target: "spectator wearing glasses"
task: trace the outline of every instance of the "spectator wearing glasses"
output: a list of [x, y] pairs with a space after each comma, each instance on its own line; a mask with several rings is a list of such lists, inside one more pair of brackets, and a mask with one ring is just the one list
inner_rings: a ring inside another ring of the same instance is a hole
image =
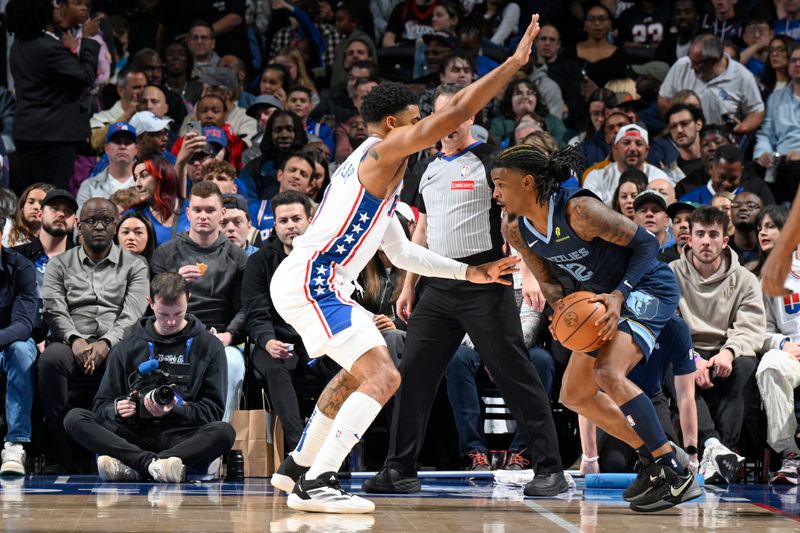
[[170, 118], [162, 118], [149, 111], [139, 111], [130, 119], [130, 124], [136, 132], [137, 136], [138, 159], [143, 159], [157, 155], [162, 156], [168, 160], [171, 164], [175, 164], [175, 157], [167, 151], [170, 128], [172, 121]]
[[70, 459], [70, 445], [63, 427], [63, 419], [69, 409], [68, 393], [71, 387], [94, 393], [104, 372], [109, 352], [144, 314], [148, 289], [148, 268], [141, 258], [122, 249], [113, 242], [117, 227], [118, 213], [116, 206], [107, 199], [94, 198], [87, 201], [80, 212], [78, 228], [83, 244], [58, 255], [49, 262], [42, 291], [45, 320], [50, 329], [50, 340], [38, 363], [38, 385], [45, 421], [48, 464], [45, 470], [50, 473], [65, 472]]
[[712, 34], [707, 33], [695, 37], [690, 45], [687, 57], [682, 58], [672, 65], [659, 91], [658, 102], [659, 109], [663, 114], [670, 107], [672, 97], [681, 89], [691, 89], [700, 96], [704, 116], [708, 124], [719, 124], [725, 121], [734, 121], [733, 134], [744, 135], [754, 131], [760, 126], [764, 118], [765, 108], [755, 77], [745, 67], [724, 54], [722, 42]]
[[197, 20], [190, 25], [187, 43], [192, 59], [193, 68], [190, 76], [195, 79], [200, 79], [203, 73], [209, 68], [217, 66], [220, 60], [220, 56], [215, 51], [216, 42], [213, 27], [205, 21]]

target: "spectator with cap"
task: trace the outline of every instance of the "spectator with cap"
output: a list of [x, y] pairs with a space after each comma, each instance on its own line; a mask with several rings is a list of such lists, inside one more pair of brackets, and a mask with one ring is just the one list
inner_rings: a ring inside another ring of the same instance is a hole
[[766, 205], [775, 203], [771, 192], [762, 179], [752, 175], [744, 176], [743, 157], [742, 152], [736, 145], [726, 144], [716, 149], [711, 167], [710, 177], [705, 184], [694, 189], [680, 197], [680, 201], [690, 201], [705, 205], [710, 204], [712, 198], [718, 191], [729, 191], [735, 194], [745, 191], [753, 192], [761, 198]]
[[655, 236], [659, 243], [659, 253], [663, 253], [667, 249], [675, 245], [675, 240], [670, 231], [670, 224], [667, 209], [666, 199], [659, 192], [652, 190], [645, 190], [637, 195], [634, 201], [634, 221], [638, 225], [642, 226]]
[[69, 409], [69, 389], [77, 387], [94, 393], [104, 372], [109, 352], [144, 314], [148, 289], [148, 270], [145, 261], [113, 244], [119, 214], [115, 205], [106, 199], [94, 198], [87, 201], [80, 212], [78, 227], [83, 245], [71, 249], [52, 259], [47, 266], [42, 293], [45, 320], [50, 328], [50, 342], [38, 360], [38, 387], [45, 421], [48, 464], [45, 471], [53, 473], [66, 472], [70, 456], [69, 445], [63, 426], [63, 419]]
[[458, 46], [458, 42], [455, 36], [451, 32], [445, 31], [436, 31], [422, 36], [418, 39], [419, 44], [416, 49], [413, 74], [412, 77], [415, 82], [430, 84], [436, 84], [438, 80], [438, 70], [442, 59], [455, 50]]
[[225, 193], [223, 196], [223, 205], [225, 212], [220, 223], [221, 231], [230, 242], [244, 250], [248, 257], [258, 250], [249, 240], [250, 234], [250, 218], [247, 200], [241, 195], [233, 193]]
[[119, 98], [111, 108], [94, 113], [90, 118], [91, 136], [91, 146], [99, 152], [103, 150], [108, 127], [112, 124], [120, 122], [129, 122], [138, 109], [139, 101], [148, 82], [145, 73], [137, 68], [128, 67], [118, 74], [116, 91]]
[[43, 352], [48, 329], [43, 316], [42, 291], [46, 269], [49, 261], [75, 246], [72, 237], [75, 224], [75, 215], [78, 211], [78, 206], [72, 194], [65, 190], [59, 189], [54, 189], [49, 191], [42, 201], [41, 214], [41, 231], [36, 235], [31, 235], [29, 242], [12, 248], [29, 260], [36, 268], [36, 280], [38, 304], [36, 318], [34, 322], [32, 337]]
[[139, 111], [133, 115], [130, 121], [130, 125], [136, 132], [136, 137], [138, 152], [138, 158], [143, 159], [155, 155], [160, 155], [164, 157], [171, 163], [175, 164], [175, 158], [167, 149], [170, 127], [173, 119], [160, 117], [149, 111]]
[[613, 150], [613, 156], [614, 162], [604, 168], [591, 171], [586, 176], [583, 186], [598, 195], [607, 205], [611, 205], [613, 193], [617, 186], [621, 175], [624, 171], [633, 168], [643, 171], [648, 176], [648, 181], [658, 178], [668, 179], [667, 175], [656, 167], [646, 162], [647, 155], [649, 148], [649, 139], [647, 131], [634, 123], [621, 128], [616, 135]]
[[753, 154], [754, 160], [774, 182], [773, 189], [779, 202], [792, 201], [798, 186], [798, 174], [800, 170], [800, 130], [797, 126], [796, 114], [800, 105], [798, 98], [800, 94], [800, 47], [795, 47], [790, 53], [788, 71], [790, 82], [785, 88], [773, 92], [767, 102], [767, 115], [756, 136], [756, 143]]
[[[224, 105], [224, 123], [229, 125], [232, 132], [239, 136], [249, 147], [257, 133], [257, 124], [256, 120], [247, 115], [246, 111], [236, 105], [235, 92], [238, 85], [238, 81], [233, 71], [225, 67], [211, 67], [206, 70], [201, 77], [203, 84], [203, 96], [216, 95], [222, 98]], [[186, 133], [188, 121], [198, 119], [200, 110], [198, 101], [198, 109], [194, 115], [188, 115], [181, 127], [180, 132], [182, 136]]]
[[118, 122], [111, 125], [107, 130], [104, 151], [108, 159], [108, 166], [98, 173], [82, 182], [77, 195], [78, 209], [90, 198], [94, 197], [109, 198], [117, 190], [130, 188], [134, 186], [133, 171], [134, 160], [138, 152], [136, 141], [136, 129], [126, 122]]
[[[6, 378], [5, 410], [7, 427], [4, 447], [1, 453], [0, 475], [25, 475], [26, 454], [23, 445], [31, 442], [31, 410], [33, 402], [34, 386], [33, 369], [37, 351], [32, 335], [37, 316], [37, 305], [38, 295], [35, 268], [23, 255], [0, 245], [0, 371]], [[0, 238], [5, 224], [5, 217], [0, 216]]]
[[237, 84], [234, 90], [233, 100], [237, 102], [237, 106], [246, 110], [257, 96], [246, 91], [244, 85], [247, 75], [247, 67], [242, 59], [237, 56], [228, 54], [221, 57], [218, 66], [227, 68], [233, 72], [237, 80]]
[[733, 133], [743, 135], [753, 132], [761, 125], [765, 114], [765, 107], [755, 78], [744, 66], [724, 54], [722, 42], [712, 34], [702, 34], [692, 40], [687, 57], [682, 58], [673, 64], [659, 91], [658, 104], [661, 111], [665, 113], [671, 104], [671, 99], [679, 90], [690, 89], [697, 93], [701, 100], [704, 117], [708, 123], [718, 124], [728, 120], [734, 122]]
[[686, 244], [688, 244], [690, 235], [690, 219], [691, 213], [700, 205], [690, 202], [676, 202], [667, 206], [667, 215], [671, 224], [672, 232], [675, 242], [673, 246], [661, 250], [657, 258], [662, 262], [669, 263], [678, 259]]
[[609, 165], [613, 162], [613, 153], [611, 149], [617, 134], [622, 127], [632, 124], [632, 121], [628, 114], [619, 109], [609, 112], [607, 108], [603, 110], [605, 116], [602, 122], [600, 129], [589, 136], [580, 143], [579, 148], [582, 156], [587, 165], [591, 165], [584, 172], [582, 176], [583, 182], [590, 171], [597, 169], [603, 168]]

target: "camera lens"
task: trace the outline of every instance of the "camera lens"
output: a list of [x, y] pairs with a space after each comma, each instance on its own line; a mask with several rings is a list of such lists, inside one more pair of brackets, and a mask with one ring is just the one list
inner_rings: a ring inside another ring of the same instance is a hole
[[160, 405], [166, 405], [170, 404], [173, 400], [175, 396], [173, 389], [171, 387], [164, 385], [158, 387], [153, 391], [152, 398], [154, 402]]

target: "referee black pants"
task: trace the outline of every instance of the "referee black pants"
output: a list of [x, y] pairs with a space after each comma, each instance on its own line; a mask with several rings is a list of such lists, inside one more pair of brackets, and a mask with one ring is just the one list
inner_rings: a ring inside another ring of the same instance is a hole
[[427, 280], [428, 286], [423, 292], [408, 322], [405, 348], [400, 368], [402, 380], [394, 405], [388, 456], [385, 464], [410, 476], [416, 476], [417, 464], [435, 395], [449, 362], [464, 336], [468, 333], [512, 414], [527, 438], [535, 472], [542, 473], [562, 471], [558, 442], [549, 401], [539, 377], [525, 350], [519, 315], [512, 287], [495, 284], [478, 285], [460, 281]]

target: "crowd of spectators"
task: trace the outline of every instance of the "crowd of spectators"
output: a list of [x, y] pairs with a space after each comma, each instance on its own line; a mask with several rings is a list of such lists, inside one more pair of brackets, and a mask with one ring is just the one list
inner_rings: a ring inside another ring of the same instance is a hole
[[[270, 304], [269, 279], [309, 223], [336, 168], [369, 136], [360, 103], [375, 86], [391, 80], [407, 84], [419, 94], [421, 117], [434, 113], [437, 86], [468, 85], [504, 61], [535, 11], [542, 25], [529, 63], [474, 119], [467, 138], [495, 150], [526, 143], [549, 153], [571, 144], [583, 155], [585, 171], [566, 185], [584, 188], [658, 237], [661, 259], [673, 269], [682, 293], [679, 311], [692, 339], [697, 424], [679, 423], [666, 433], [681, 435], [710, 481], [735, 482], [735, 470], [719, 469], [719, 456], [739, 464], [747, 411], [763, 405], [768, 433], [749, 436], [776, 453], [773, 481], [797, 484], [800, 465], [793, 391], [800, 383], [800, 260], [797, 255], [787, 285], [795, 292], [778, 300], [763, 297], [758, 279], [800, 183], [800, 3], [794, 0], [640, 1], [442, 0], [221, 0], [8, 0], [3, 20], [9, 33], [7, 83], [0, 90], [0, 370], [5, 376], [5, 441], [1, 474], [26, 472], [26, 450], [44, 456], [45, 472], [67, 472], [80, 467], [70, 436], [99, 454], [110, 437], [99, 430], [104, 416], [119, 424], [136, 408], [111, 401], [121, 383], [109, 383], [139, 360], [114, 361], [137, 338], [178, 346], [202, 333], [201, 352], [215, 365], [208, 391], [186, 382], [187, 397], [212, 406], [196, 417], [186, 405], [150, 413], [177, 425], [226, 423], [240, 403], [249, 368], [270, 397], [285, 427], [287, 450], [299, 441], [305, 415], [297, 383], [306, 374], [321, 386], [337, 369], [330, 360], [311, 367], [301, 339]], [[470, 468], [487, 468], [487, 445], [481, 430], [477, 390], [482, 358], [466, 338], [444, 376], [457, 425], [461, 453]], [[359, 280], [366, 290], [359, 301], [372, 312], [398, 366], [403, 359], [405, 316], [396, 314], [395, 302], [415, 285], [379, 252]], [[534, 282], [517, 280], [517, 295], [528, 355], [554, 404], [566, 355], [541, 324], [548, 311]], [[410, 237], [425, 211], [419, 178], [432, 157], [450, 149], [444, 142], [411, 158], [397, 211]], [[121, 476], [175, 479], [168, 453], [155, 456], [128, 449], [135, 473], [105, 459], [104, 468]], [[231, 435], [226, 426], [213, 425], [216, 445], [183, 458], [200, 463], [220, 452]], [[509, 449], [509, 469], [529, 465], [522, 425]], [[582, 469], [593, 472], [603, 451], [584, 433]], [[669, 379], [662, 392], [675, 415], [689, 412]], [[167, 311], [188, 313], [179, 341], [166, 316]], [[181, 450], [180, 438], [158, 446]], [[189, 344], [173, 364], [189, 359]]]

